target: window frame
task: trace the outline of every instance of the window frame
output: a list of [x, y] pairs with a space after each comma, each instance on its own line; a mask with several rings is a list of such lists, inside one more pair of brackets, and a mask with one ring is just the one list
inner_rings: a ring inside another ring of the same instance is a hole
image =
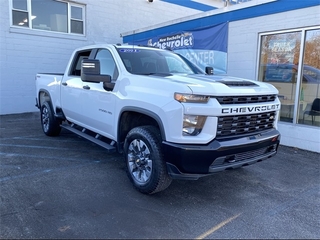
[[[91, 59], [91, 58], [96, 51], [96, 49], [85, 49], [87, 50], [82, 50], [78, 51], [73, 55], [73, 59], [69, 69], [68, 76], [71, 77], [69, 76], [81, 77], [81, 63], [84, 58]], [[80, 67], [80, 69], [76, 68], [79, 67]]]
[[[300, 89], [302, 82], [302, 77], [304, 69], [303, 70], [304, 64], [303, 60], [304, 56], [304, 52], [306, 41], [306, 35], [307, 31], [313, 30], [320, 29], [319, 26], [312, 26], [310, 27], [303, 27], [291, 29], [287, 29], [275, 31], [265, 32], [260, 32], [258, 35], [258, 47], [257, 51], [256, 68], [255, 76], [258, 81], [259, 77], [259, 73], [261, 58], [261, 50], [262, 38], [265, 36], [277, 34], [289, 33], [296, 32], [301, 32], [300, 45], [300, 49], [298, 62], [300, 63], [297, 67], [297, 79], [301, 79], [301, 82], [300, 80], [296, 82], [296, 88], [294, 94], [295, 98], [294, 99], [293, 116], [292, 121], [290, 124], [300, 124], [299, 121], [299, 115], [298, 117], [299, 111], [298, 107], [299, 105], [299, 101]], [[279, 119], [280, 122], [284, 123], [284, 122]]]
[[[27, 2], [27, 10], [25, 10], [17, 9], [13, 8], [13, 0], [10, 0], [9, 4], [10, 12], [10, 27], [20, 29], [27, 29], [35, 31], [47, 32], [54, 33], [71, 35], [76, 36], [85, 36], [86, 30], [86, 5], [67, 1], [55, 0], [50, 0], [56, 2], [61, 2], [67, 4], [67, 25], [68, 31], [66, 32], [53, 31], [49, 30], [39, 29], [33, 28], [31, 23], [32, 19], [31, 4], [31, 0], [26, 0]], [[14, 25], [13, 22], [13, 11], [18, 11], [22, 12], [27, 13], [28, 17], [28, 26], [24, 26]], [[71, 25], [71, 21], [77, 21], [82, 22], [83, 26], [83, 33], [78, 33], [72, 32]], [[74, 7], [81, 8], [82, 12], [82, 19], [77, 19], [71, 18], [71, 7]]]

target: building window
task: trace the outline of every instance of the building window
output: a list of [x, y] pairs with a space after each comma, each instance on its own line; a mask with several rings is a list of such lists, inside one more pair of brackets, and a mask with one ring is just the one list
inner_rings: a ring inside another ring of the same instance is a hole
[[320, 29], [316, 29], [312, 30], [309, 30], [305, 32], [304, 50], [303, 57], [302, 79], [299, 92], [299, 98], [303, 105], [302, 111], [298, 111], [298, 122], [304, 124], [320, 126], [320, 91], [319, 87], [320, 83]]
[[320, 57], [319, 53], [320, 45], [320, 29], [302, 29], [295, 31], [261, 35], [260, 43], [260, 57], [258, 77], [260, 81], [271, 83], [279, 90], [279, 97], [281, 102], [280, 121], [316, 126], [320, 126]]
[[12, 25], [22, 27], [34, 29], [58, 32], [66, 33], [79, 34], [84, 35], [84, 6], [82, 5], [66, 2], [51, 0], [12, 0]]
[[28, 13], [27, 0], [12, 0], [12, 24], [18, 26], [25, 27], [29, 27], [29, 18]]
[[71, 27], [71, 32], [74, 33], [83, 34], [83, 9], [79, 7], [75, 6], [71, 6], [71, 21], [70, 19]]

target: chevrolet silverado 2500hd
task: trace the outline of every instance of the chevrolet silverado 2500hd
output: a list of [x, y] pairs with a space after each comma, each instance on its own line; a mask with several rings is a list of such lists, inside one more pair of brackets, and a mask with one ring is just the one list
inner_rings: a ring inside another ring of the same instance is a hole
[[277, 124], [280, 107], [277, 90], [270, 84], [227, 76], [212, 75], [209, 68], [204, 72], [183, 57], [171, 51], [138, 46], [102, 44], [80, 48], [74, 51], [64, 74], [36, 74], [36, 105], [40, 110], [42, 129], [47, 136], [57, 136], [63, 127], [101, 146], [111, 152], [116, 151], [124, 154], [128, 176], [135, 187], [143, 193], [151, 194], [166, 189], [173, 179], [195, 179], [221, 171], [241, 167], [261, 161], [276, 154], [280, 139]]

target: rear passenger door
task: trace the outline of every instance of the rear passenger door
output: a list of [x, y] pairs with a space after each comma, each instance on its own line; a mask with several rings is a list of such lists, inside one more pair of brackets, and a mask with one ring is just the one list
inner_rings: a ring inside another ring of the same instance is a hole
[[[90, 129], [114, 140], [115, 134], [114, 112], [116, 96], [112, 88], [106, 84], [101, 82], [97, 83], [83, 82], [83, 88], [82, 111], [85, 125]], [[112, 82], [116, 82], [119, 74], [117, 66], [113, 56], [111, 52], [107, 49], [98, 49], [95, 57], [93, 58], [100, 60], [100, 74], [109, 75], [111, 76]]]

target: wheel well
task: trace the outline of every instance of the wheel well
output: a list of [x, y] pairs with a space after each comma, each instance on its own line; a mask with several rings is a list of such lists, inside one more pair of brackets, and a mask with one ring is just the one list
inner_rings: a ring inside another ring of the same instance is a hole
[[44, 102], [49, 101], [47, 102], [51, 102], [51, 99], [48, 93], [44, 91], [40, 91], [42, 92], [39, 92], [39, 106], [41, 109], [41, 105], [42, 106]]
[[58, 119], [64, 120], [66, 119], [63, 112], [61, 108], [56, 107], [54, 110], [53, 105], [51, 98], [48, 92], [43, 90], [39, 92], [39, 101], [38, 105], [40, 110], [44, 102], [48, 102], [53, 110], [55, 115], [55, 117], [60, 118]]
[[164, 138], [162, 132], [158, 123], [154, 118], [142, 113], [130, 111], [127, 111], [122, 113], [119, 124], [118, 133], [118, 143], [123, 144], [126, 136], [131, 129], [135, 127], [141, 126], [150, 125], [154, 126], [160, 130], [161, 136], [163, 140]]

